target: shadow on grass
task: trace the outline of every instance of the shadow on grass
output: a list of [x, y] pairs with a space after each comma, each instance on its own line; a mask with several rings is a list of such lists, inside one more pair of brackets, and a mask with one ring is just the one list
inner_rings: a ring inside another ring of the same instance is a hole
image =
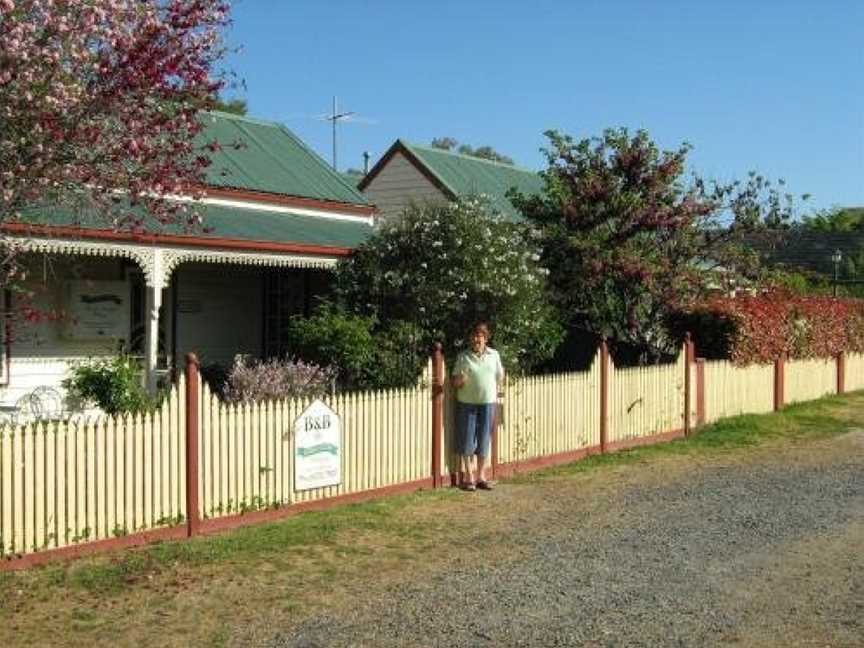
[[346, 556], [362, 551], [350, 543], [350, 537], [369, 532], [384, 534], [390, 538], [397, 538], [409, 545], [428, 536], [428, 524], [410, 520], [403, 512], [422, 501], [427, 503], [455, 496], [455, 491], [447, 490], [426, 490], [357, 503], [341, 505], [327, 510], [305, 512], [273, 522], [256, 524], [215, 535], [197, 537], [181, 541], [168, 541], [100, 556], [79, 559], [68, 563], [54, 563], [17, 573], [0, 571], [0, 602], [20, 587], [22, 578], [28, 579], [30, 586], [44, 590], [58, 590], [69, 588], [103, 594], [117, 593], [145, 579], [182, 566], [214, 565], [228, 563], [240, 570], [246, 565], [262, 559], [281, 562], [292, 555], [299, 558], [306, 549], [326, 549], [337, 555]]

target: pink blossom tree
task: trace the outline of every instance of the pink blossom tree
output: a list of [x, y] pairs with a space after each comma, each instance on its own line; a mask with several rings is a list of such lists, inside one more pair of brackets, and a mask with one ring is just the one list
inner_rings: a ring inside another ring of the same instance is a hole
[[[171, 224], [194, 228], [199, 218], [192, 205], [166, 199], [170, 194], [185, 193], [196, 197], [209, 162], [205, 149], [219, 146], [216, 142], [202, 144], [196, 137], [203, 128], [196, 113], [211, 106], [224, 82], [216, 66], [226, 51], [222, 33], [229, 19], [229, 4], [224, 0], [0, 0], [0, 228], [16, 221], [25, 209], [40, 205], [59, 205], [96, 214], [107, 227], [139, 231]], [[0, 233], [0, 285], [12, 285], [19, 270], [11, 242]]]
[[549, 268], [553, 297], [574, 338], [584, 337], [585, 332], [608, 337], [621, 358], [625, 347], [643, 363], [676, 353], [679, 341], [668, 329], [668, 318], [713, 291], [757, 283], [762, 273], [752, 241], [784, 228], [794, 215], [794, 195], [784, 191], [782, 180], [776, 186], [763, 176], [751, 172], [745, 181], [713, 182], [687, 172], [688, 144], [671, 151], [661, 150], [645, 130], [632, 133], [622, 128], [605, 130], [601, 136], [578, 140], [554, 131], [547, 132], [550, 143], [543, 195], [514, 196], [516, 205], [541, 234], [544, 264]]

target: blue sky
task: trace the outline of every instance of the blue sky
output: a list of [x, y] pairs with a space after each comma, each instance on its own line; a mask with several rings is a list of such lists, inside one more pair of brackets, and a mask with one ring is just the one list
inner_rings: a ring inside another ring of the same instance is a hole
[[543, 130], [557, 128], [577, 137], [592, 136], [613, 125], [647, 129], [662, 147], [671, 148], [686, 140], [694, 146], [690, 166], [705, 176], [728, 180], [754, 169], [773, 178], [783, 177], [792, 192], [814, 194], [802, 211], [839, 205], [864, 205], [864, 0], [713, 2], [461, 1], [237, 0], [229, 41], [243, 50], [230, 58], [229, 65], [244, 81], [251, 115], [282, 121], [329, 161], [331, 144], [329, 124], [311, 118], [328, 111], [335, 93], [343, 106], [377, 123], [344, 124], [339, 131], [339, 167], [360, 166], [364, 149], [376, 160], [397, 137], [420, 143], [445, 135], [473, 145], [489, 144], [528, 168], [542, 167]]

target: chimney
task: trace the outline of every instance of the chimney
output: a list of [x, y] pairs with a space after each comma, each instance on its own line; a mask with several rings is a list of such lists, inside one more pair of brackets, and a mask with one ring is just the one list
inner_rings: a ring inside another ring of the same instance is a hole
[[364, 151], [363, 156], [364, 161], [363, 168], [363, 172], [364, 176], [368, 175], [369, 169], [369, 165], [370, 155], [368, 151]]

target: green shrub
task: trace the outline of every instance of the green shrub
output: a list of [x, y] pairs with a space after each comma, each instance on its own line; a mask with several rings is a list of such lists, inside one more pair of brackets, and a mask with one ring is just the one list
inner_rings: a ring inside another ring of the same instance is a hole
[[123, 355], [110, 358], [85, 361], [72, 368], [71, 376], [62, 382], [69, 398], [96, 405], [110, 415], [142, 412], [153, 408], [156, 404], [155, 399], [150, 396], [142, 385], [140, 368], [133, 358]]
[[336, 370], [338, 383], [341, 389], [377, 389], [389, 387], [408, 386], [414, 384], [426, 361], [427, 349], [418, 346], [416, 328], [410, 323], [398, 321], [388, 322], [387, 328], [379, 328], [375, 317], [354, 315], [325, 302], [308, 318], [293, 318], [290, 327], [290, 354], [320, 366], [330, 366]]
[[389, 338], [397, 346], [416, 344], [404, 338], [413, 330], [418, 333], [416, 347], [425, 355], [434, 342], [443, 342], [448, 357], [467, 347], [467, 331], [480, 318], [488, 321], [493, 331], [492, 343], [509, 370], [531, 369], [551, 357], [562, 338], [562, 329], [546, 289], [547, 270], [540, 265], [539, 247], [527, 226], [505, 221], [484, 197], [466, 197], [450, 203], [432, 203], [409, 206], [398, 219], [381, 228], [337, 266], [334, 289], [339, 304], [346, 311], [365, 319], [371, 327], [370, 336], [381, 342]]

